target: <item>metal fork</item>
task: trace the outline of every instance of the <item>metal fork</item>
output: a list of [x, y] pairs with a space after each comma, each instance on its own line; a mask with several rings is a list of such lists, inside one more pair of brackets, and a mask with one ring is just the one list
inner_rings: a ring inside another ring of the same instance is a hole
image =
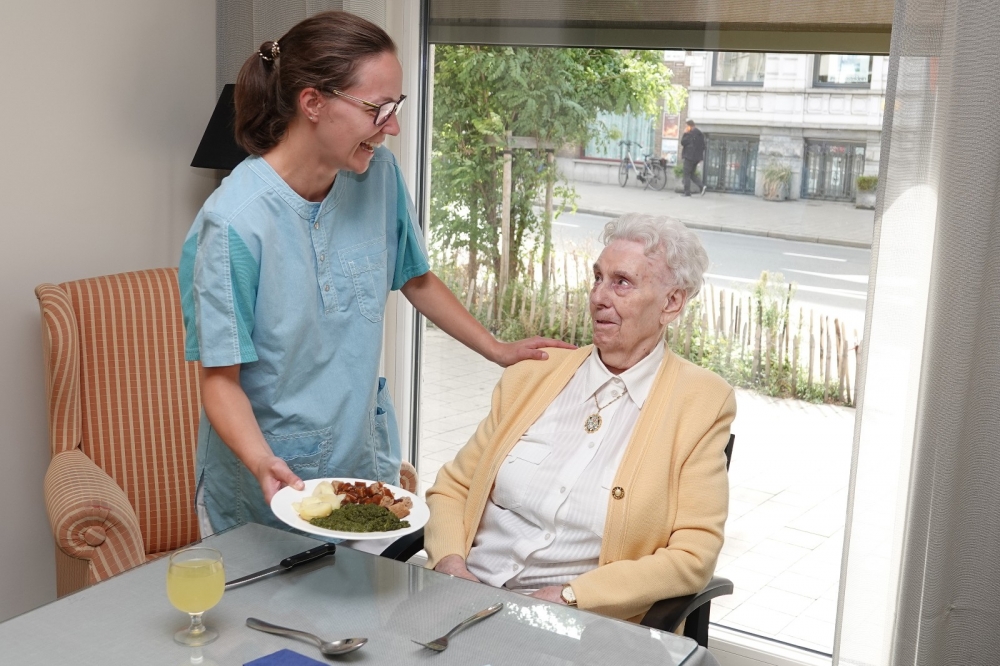
[[437, 652], [442, 652], [447, 649], [449, 638], [461, 630], [475, 623], [495, 614], [505, 607], [503, 602], [499, 602], [468, 618], [457, 625], [442, 637], [433, 640], [427, 643], [424, 643], [411, 639], [414, 643]]

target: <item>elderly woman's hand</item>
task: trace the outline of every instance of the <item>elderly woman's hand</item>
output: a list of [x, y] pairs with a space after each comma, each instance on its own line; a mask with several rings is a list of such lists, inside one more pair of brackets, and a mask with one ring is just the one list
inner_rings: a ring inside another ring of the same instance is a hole
[[465, 560], [458, 555], [452, 554], [441, 559], [433, 569], [436, 571], [476, 582], [482, 582], [467, 569]]
[[530, 596], [536, 598], [565, 605], [566, 603], [561, 594], [563, 587], [562, 585], [553, 585], [540, 588], [531, 594]]
[[549, 357], [541, 348], [552, 347], [570, 349], [576, 349], [575, 346], [562, 341], [538, 336], [508, 343], [497, 341], [490, 358], [501, 367], [507, 367], [523, 360], [545, 360]]

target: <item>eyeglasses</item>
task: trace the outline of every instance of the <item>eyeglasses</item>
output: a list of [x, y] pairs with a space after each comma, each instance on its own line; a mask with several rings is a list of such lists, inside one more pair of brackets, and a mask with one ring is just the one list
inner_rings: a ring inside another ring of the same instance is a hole
[[380, 104], [372, 103], [337, 90], [331, 90], [332, 94], [352, 100], [373, 109], [377, 110], [374, 119], [374, 125], [379, 126], [384, 125], [392, 115], [396, 114], [401, 107], [407, 95], [402, 95], [397, 101]]

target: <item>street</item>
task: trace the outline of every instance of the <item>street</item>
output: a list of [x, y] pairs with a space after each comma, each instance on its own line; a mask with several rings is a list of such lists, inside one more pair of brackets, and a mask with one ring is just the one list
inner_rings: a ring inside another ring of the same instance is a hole
[[[794, 282], [797, 287], [792, 303], [807, 309], [815, 307], [830, 315], [846, 318], [860, 329], [865, 313], [870, 255], [870, 250], [831, 245], [793, 241], [736, 233], [695, 230], [705, 247], [711, 262], [706, 281], [718, 288], [747, 289], [758, 280], [762, 271], [781, 273], [787, 282]], [[553, 242], [560, 251], [583, 249], [596, 257], [601, 246], [598, 238], [605, 224], [610, 218], [582, 213], [563, 213], [553, 222]]]

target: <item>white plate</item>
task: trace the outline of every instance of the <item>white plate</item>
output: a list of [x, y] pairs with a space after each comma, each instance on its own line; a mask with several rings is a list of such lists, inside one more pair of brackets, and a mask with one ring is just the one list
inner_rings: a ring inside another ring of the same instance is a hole
[[409, 497], [413, 503], [410, 514], [401, 520], [409, 522], [410, 527], [392, 531], [368, 532], [349, 532], [332, 530], [318, 527], [301, 518], [291, 504], [311, 495], [315, 487], [322, 481], [336, 481], [352, 483], [358, 481], [370, 484], [374, 481], [352, 478], [319, 478], [304, 481], [305, 489], [301, 491], [296, 490], [289, 486], [284, 487], [273, 496], [270, 505], [272, 511], [278, 519], [292, 527], [304, 532], [325, 537], [355, 540], [367, 540], [399, 537], [416, 531], [424, 526], [429, 520], [429, 508], [423, 499], [394, 485], [385, 484], [392, 492], [395, 498]]

